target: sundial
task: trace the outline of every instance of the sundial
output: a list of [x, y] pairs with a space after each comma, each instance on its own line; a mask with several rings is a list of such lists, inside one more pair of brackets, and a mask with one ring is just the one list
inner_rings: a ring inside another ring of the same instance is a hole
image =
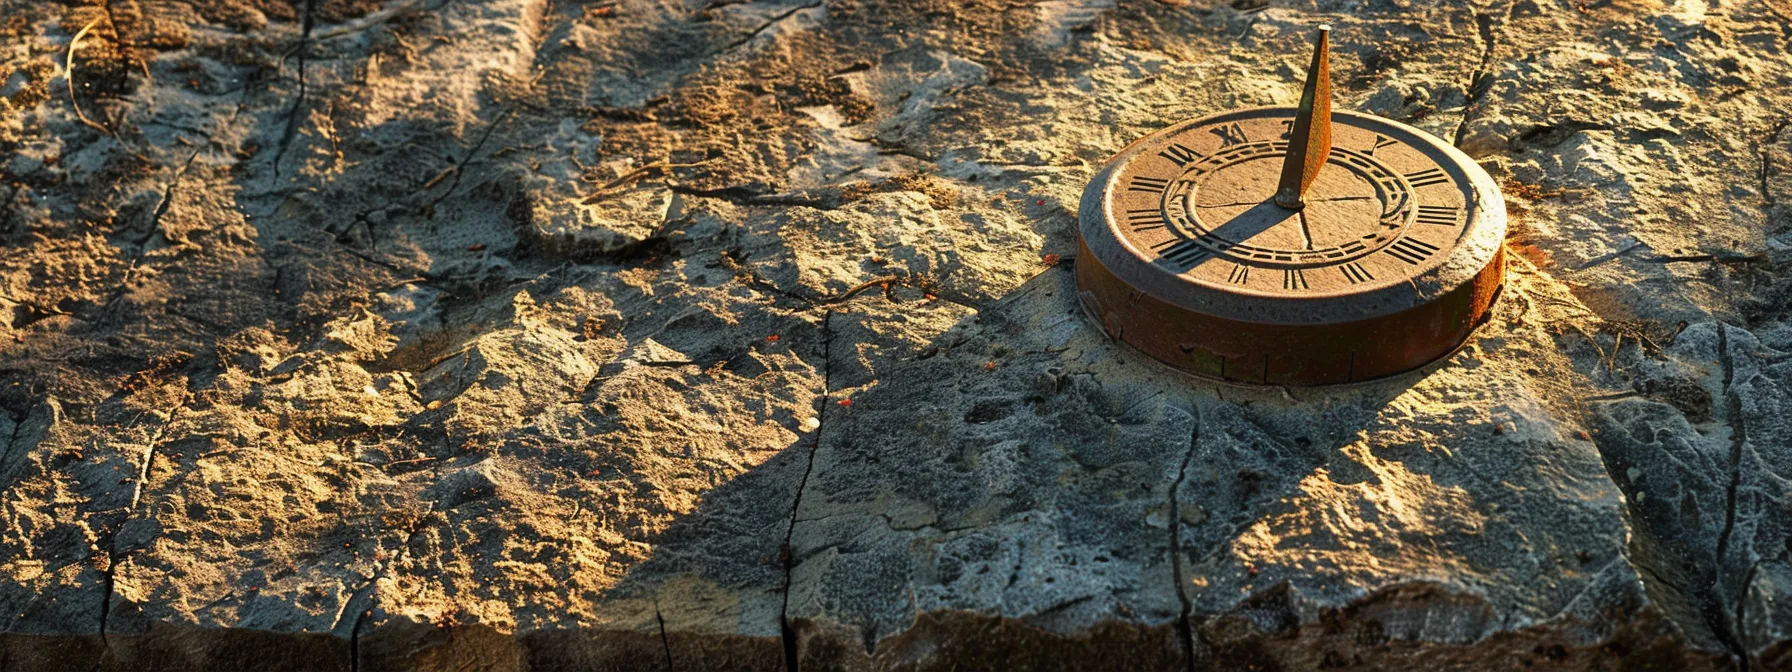
[[1109, 335], [1174, 368], [1205, 377], [1255, 384], [1322, 385], [1368, 380], [1415, 369], [1456, 349], [1487, 316], [1503, 279], [1506, 214], [1502, 196], [1488, 174], [1461, 151], [1422, 130], [1372, 115], [1330, 109], [1328, 26], [1321, 26], [1299, 106], [1240, 109], [1182, 122], [1133, 142], [1101, 169], [1086, 188], [1079, 209], [1080, 249], [1075, 271], [1082, 305]]

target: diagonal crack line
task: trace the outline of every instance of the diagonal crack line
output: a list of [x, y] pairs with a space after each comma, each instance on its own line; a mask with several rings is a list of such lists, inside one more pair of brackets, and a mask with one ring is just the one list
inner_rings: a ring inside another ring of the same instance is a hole
[[159, 231], [161, 222], [171, 208], [176, 189], [201, 150], [195, 149], [181, 165], [164, 188], [162, 195], [153, 213], [146, 232], [132, 243], [135, 248], [119, 286], [102, 306], [111, 307], [129, 291], [130, 283], [142, 262], [146, 252], [145, 248]]
[[140, 258], [142, 253], [141, 249], [159, 230], [161, 221], [171, 207], [175, 191], [184, 176], [199, 153], [200, 149], [195, 149], [182, 164], [163, 191], [162, 196], [153, 212], [148, 231], [135, 243], [139, 250], [136, 257]]
[[1476, 11], [1475, 18], [1483, 47], [1480, 60], [1466, 87], [1466, 99], [1463, 109], [1463, 116], [1451, 137], [1451, 144], [1460, 148], [1462, 137], [1470, 121], [1474, 118], [1475, 108], [1491, 88], [1494, 79], [1491, 72], [1495, 52], [1506, 24], [1509, 20], [1516, 3], [1507, 6], [1505, 16], [1496, 23], [1494, 16]]
[[359, 672], [361, 658], [360, 641], [362, 626], [368, 610], [362, 610], [356, 614], [351, 627], [350, 638], [350, 672]]
[[503, 110], [485, 129], [476, 143], [468, 152], [464, 158], [450, 167], [447, 171], [452, 173], [452, 179], [447, 190], [438, 196], [432, 199], [425, 209], [426, 216], [433, 218], [436, 206], [455, 192], [462, 180], [466, 167], [486, 144], [497, 128], [509, 119], [516, 112], [516, 107], [512, 106]]
[[1731, 429], [1731, 443], [1729, 461], [1731, 476], [1726, 495], [1726, 517], [1717, 542], [1716, 552], [1719, 563], [1727, 553], [1730, 540], [1734, 530], [1737, 498], [1741, 477], [1740, 465], [1747, 438], [1746, 426], [1741, 417], [1741, 399], [1734, 389], [1735, 375], [1733, 358], [1729, 351], [1728, 326], [1719, 323], [1719, 354], [1724, 370], [1723, 381], [1726, 409], [1726, 418]]
[[333, 633], [337, 632], [342, 626], [344, 619], [350, 618], [352, 613], [358, 622], [360, 614], [364, 614], [367, 609], [354, 609], [357, 603], [370, 598], [378, 573], [376, 572], [375, 576], [371, 576], [350, 594], [349, 598], [345, 600], [329, 629]]
[[673, 658], [665, 623], [659, 604], [658, 598], [655, 596], [654, 603], [656, 620], [665, 658], [665, 665], [668, 672], [674, 670]]
[[812, 472], [823, 434], [826, 428], [828, 396], [831, 392], [831, 344], [832, 340], [831, 319], [834, 311], [830, 308], [823, 317], [823, 334], [822, 369], [823, 388], [817, 413], [818, 424], [806, 458], [805, 468], [792, 504], [786, 535], [779, 552], [784, 571], [783, 593], [779, 616], [780, 636], [783, 648], [787, 672], [797, 672], [798, 651], [794, 630], [789, 622], [790, 592], [794, 567], [793, 538], [802, 496]]
[[277, 181], [280, 175], [280, 163], [297, 132], [298, 114], [305, 104], [307, 96], [307, 63], [312, 31], [314, 26], [317, 0], [306, 0], [300, 38], [296, 53], [298, 69], [298, 85], [295, 98], [286, 115], [285, 125], [272, 161], [273, 179]]
[[116, 659], [109, 633], [109, 618], [115, 587], [114, 583], [115, 577], [116, 560], [114, 559], [108, 565], [102, 576], [103, 595], [98, 627], [99, 634], [107, 654], [94, 665], [96, 670], [102, 668], [108, 659]]
[[[350, 626], [349, 639], [351, 657], [350, 672], [359, 672], [361, 659], [360, 648], [360, 639], [365, 621], [374, 607], [373, 596], [378, 591], [378, 581], [387, 576], [391, 568], [398, 565], [401, 561], [409, 561], [409, 550], [422, 530], [419, 522], [407, 529], [401, 546], [395, 551], [393, 562], [378, 567], [362, 586], [345, 602], [344, 611], [349, 612], [359, 598], [366, 597], [366, 602], [353, 609], [353, 620]], [[337, 622], [332, 625], [331, 632], [335, 632], [345, 614], [337, 616]]]
[[1735, 527], [1738, 495], [1742, 474], [1740, 466], [1748, 438], [1746, 424], [1742, 416], [1741, 400], [1734, 388], [1735, 368], [1727, 333], [1730, 327], [1720, 322], [1718, 348], [1723, 367], [1723, 386], [1725, 398], [1725, 417], [1731, 429], [1730, 465], [1730, 479], [1726, 491], [1726, 505], [1724, 523], [1719, 535], [1713, 560], [1710, 592], [1702, 598], [1705, 615], [1713, 632], [1738, 659], [1740, 672], [1749, 672], [1748, 652], [1741, 645], [1738, 633], [1742, 623], [1731, 622], [1723, 611], [1721, 594], [1724, 562]]
[[1199, 407], [1191, 400], [1190, 409], [1192, 424], [1189, 448], [1183, 459], [1169, 493], [1170, 560], [1176, 595], [1180, 604], [1180, 613], [1177, 625], [1177, 631], [1184, 653], [1187, 672], [1194, 672], [1196, 655], [1193, 632], [1190, 622], [1192, 615], [1192, 603], [1185, 591], [1187, 580], [1182, 567], [1181, 520], [1179, 492], [1199, 445], [1200, 425]]
[[381, 572], [375, 572], [345, 600], [329, 630], [334, 635], [340, 636], [339, 631], [343, 624], [344, 619], [350, 619], [348, 632], [349, 646], [349, 668], [351, 672], [358, 672], [360, 663], [359, 644], [360, 632], [365, 619], [372, 609], [372, 593], [377, 589], [376, 582]]
[[801, 5], [776, 15], [743, 37], [736, 40], [723, 48], [722, 53], [727, 54], [756, 38], [772, 27], [801, 11], [823, 6], [826, 1], [818, 1], [811, 4]]
[[113, 651], [109, 634], [109, 617], [115, 592], [115, 572], [124, 554], [119, 553], [117, 536], [122, 527], [129, 523], [139, 504], [143, 488], [157, 445], [162, 441], [168, 429], [192, 401], [192, 392], [183, 390], [183, 396], [169, 416], [156, 430], [145, 448], [132, 494], [131, 502], [117, 528], [108, 532], [107, 551], [107, 563], [102, 576], [104, 593], [99, 618], [99, 633], [109, 654]]
[[13, 454], [19, 440], [19, 435], [26, 421], [30, 419], [30, 410], [14, 422], [14, 427], [6, 442], [5, 450], [0, 452], [0, 484], [5, 484], [4, 478], [9, 470]]
[[166, 434], [168, 427], [174, 424], [191, 399], [191, 393], [187, 392], [183, 397], [180, 402], [171, 412], [167, 420], [160, 425], [146, 446], [139, 467], [138, 476], [134, 485], [130, 505], [126, 512], [127, 520], [131, 514], [135, 512], [140, 501], [142, 490], [153, 461], [156, 449]]

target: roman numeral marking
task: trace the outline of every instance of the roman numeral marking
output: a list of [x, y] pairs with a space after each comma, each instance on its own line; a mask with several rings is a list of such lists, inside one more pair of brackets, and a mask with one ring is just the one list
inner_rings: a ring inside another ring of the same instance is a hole
[[1178, 143], [1173, 143], [1159, 153], [1160, 156], [1174, 162], [1179, 168], [1204, 157], [1191, 149]]
[[1160, 194], [1167, 190], [1170, 180], [1164, 179], [1141, 176], [1134, 176], [1131, 181], [1131, 185], [1128, 191], [1135, 191]]
[[1431, 168], [1416, 173], [1404, 175], [1413, 188], [1417, 188], [1436, 184], [1440, 184], [1449, 181], [1447, 176], [1440, 168]]
[[1344, 276], [1352, 284], [1358, 284], [1375, 278], [1359, 263], [1355, 262], [1350, 262], [1339, 267]]
[[1399, 144], [1395, 141], [1382, 135], [1376, 134], [1373, 146], [1365, 152], [1372, 156], [1382, 147]]
[[1438, 251], [1438, 247], [1410, 238], [1402, 238], [1388, 248], [1388, 253], [1393, 256], [1410, 264], [1418, 265], [1434, 253]]
[[1304, 273], [1302, 269], [1284, 269], [1283, 287], [1287, 290], [1308, 289], [1308, 284], [1304, 277]]
[[1216, 135], [1221, 139], [1223, 148], [1247, 142], [1248, 140], [1241, 126], [1235, 122], [1218, 128], [1211, 129], [1210, 132]]
[[1210, 257], [1211, 253], [1206, 248], [1191, 240], [1181, 242], [1166, 250], [1162, 254], [1162, 258], [1181, 266], [1190, 268]]
[[1421, 205], [1417, 209], [1416, 221], [1420, 223], [1449, 226], [1455, 226], [1460, 209], [1454, 206]]
[[1233, 284], [1242, 285], [1248, 283], [1250, 267], [1242, 265], [1235, 265], [1229, 275], [1228, 281]]
[[1142, 231], [1160, 228], [1165, 228], [1167, 224], [1160, 210], [1153, 208], [1127, 210], [1127, 221], [1132, 231]]

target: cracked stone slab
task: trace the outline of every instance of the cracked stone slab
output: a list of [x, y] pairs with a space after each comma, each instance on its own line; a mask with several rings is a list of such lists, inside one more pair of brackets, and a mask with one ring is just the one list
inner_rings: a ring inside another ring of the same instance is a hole
[[[695, 669], [1035, 667], [1205, 669], [1531, 668], [1789, 669], [1785, 369], [1792, 342], [1787, 280], [1789, 10], [1775, 2], [1264, 3], [919, 1], [546, 3], [539, 0], [77, 3], [1, 0], [0, 61], [0, 631], [0, 669], [201, 669]], [[1090, 170], [1126, 143], [1175, 120], [1247, 105], [1292, 104], [1309, 27], [1334, 23], [1338, 105], [1396, 118], [1458, 143], [1501, 181], [1512, 206], [1514, 267], [1497, 315], [1464, 350], [1425, 372], [1359, 387], [1319, 390], [1219, 388], [1160, 372], [1081, 322], [1069, 284], [1075, 203]]]
[[823, 419], [811, 475], [796, 508], [788, 617], [798, 631], [800, 666], [854, 669], [902, 664], [926, 667], [975, 664], [986, 628], [1010, 628], [1012, 640], [991, 645], [1056, 651], [1092, 663], [1100, 659], [1089, 624], [1127, 622], [1128, 628], [1103, 630], [1101, 636], [1137, 643], [1135, 663], [1169, 669], [1181, 658], [1172, 624], [1179, 612], [1168, 565], [1169, 488], [1187, 451], [1192, 421], [1179, 381], [1138, 361], [1081, 324], [1070, 274], [1054, 269], [1033, 279], [996, 304], [951, 323], [860, 393], [841, 396]]

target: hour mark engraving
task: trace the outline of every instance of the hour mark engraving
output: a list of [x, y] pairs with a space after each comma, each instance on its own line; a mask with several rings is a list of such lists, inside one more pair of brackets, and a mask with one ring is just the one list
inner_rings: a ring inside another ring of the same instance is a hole
[[1389, 254], [1410, 264], [1417, 265], [1439, 250], [1436, 246], [1410, 238], [1403, 238], [1388, 248]]
[[1368, 272], [1360, 263], [1354, 262], [1350, 262], [1339, 267], [1346, 279], [1352, 284], [1359, 284], [1366, 281], [1374, 279], [1373, 275]]
[[1398, 144], [1396, 141], [1381, 135], [1376, 134], [1373, 146], [1364, 152], [1372, 157], [1378, 149], [1383, 147]]
[[1412, 187], [1417, 188], [1447, 182], [1448, 178], [1444, 172], [1438, 168], [1431, 168], [1419, 172], [1405, 175]]
[[1195, 151], [1179, 143], [1173, 143], [1159, 153], [1160, 156], [1173, 162], [1180, 168], [1202, 157]]
[[1422, 205], [1417, 208], [1416, 221], [1420, 223], [1449, 226], [1455, 226], [1460, 209], [1454, 206]]
[[1304, 273], [1302, 269], [1284, 269], [1283, 287], [1287, 290], [1308, 289], [1308, 284], [1304, 277]]
[[1130, 227], [1133, 231], [1142, 231], [1166, 227], [1167, 223], [1160, 210], [1153, 208], [1133, 209], [1127, 211], [1127, 220]]
[[1248, 139], [1240, 125], [1237, 122], [1209, 130], [1221, 139], [1223, 147], [1228, 147], [1233, 145], [1245, 143]]
[[1170, 180], [1164, 179], [1141, 176], [1134, 176], [1128, 191], [1137, 191], [1149, 193], [1162, 193], [1167, 190]]
[[1247, 283], [1249, 279], [1250, 266], [1242, 265], [1235, 265], [1228, 276], [1228, 281], [1233, 284], [1242, 285]]
[[1162, 258], [1182, 266], [1191, 268], [1211, 256], [1211, 252], [1206, 248], [1191, 240], [1185, 240], [1169, 248], [1162, 253]]

